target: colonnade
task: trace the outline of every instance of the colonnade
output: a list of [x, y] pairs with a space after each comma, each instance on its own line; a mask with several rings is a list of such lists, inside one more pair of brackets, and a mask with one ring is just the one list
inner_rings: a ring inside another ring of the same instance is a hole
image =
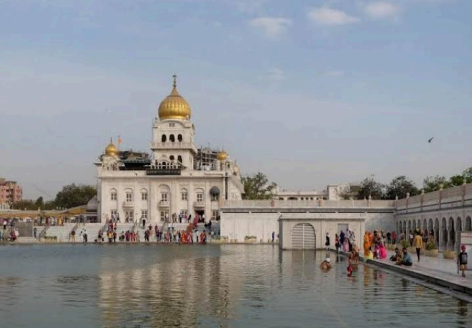
[[459, 233], [465, 231], [472, 231], [472, 220], [471, 215], [464, 216], [425, 216], [424, 214], [420, 217], [414, 218], [405, 218], [397, 217], [396, 224], [396, 230], [398, 235], [404, 231], [408, 237], [409, 232], [418, 229], [426, 233], [426, 231], [430, 232], [433, 231], [435, 241], [438, 246], [439, 250], [458, 250]]

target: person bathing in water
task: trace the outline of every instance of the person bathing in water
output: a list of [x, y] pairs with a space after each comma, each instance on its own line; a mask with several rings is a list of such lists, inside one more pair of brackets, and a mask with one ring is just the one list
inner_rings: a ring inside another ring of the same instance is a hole
[[330, 258], [326, 258], [320, 265], [321, 270], [325, 271], [329, 271], [331, 269]]

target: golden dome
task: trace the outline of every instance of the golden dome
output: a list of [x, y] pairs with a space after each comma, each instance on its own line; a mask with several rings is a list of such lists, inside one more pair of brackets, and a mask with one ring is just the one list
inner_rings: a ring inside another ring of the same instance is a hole
[[224, 150], [217, 153], [217, 159], [220, 161], [222, 161], [226, 160], [227, 156], [227, 154]]
[[160, 103], [158, 111], [158, 115], [161, 120], [170, 119], [177, 119], [181, 120], [186, 119], [191, 117], [191, 110], [189, 105], [187, 101], [178, 93], [177, 88], [176, 79], [176, 75], [173, 76], [174, 79], [173, 88], [169, 96], [168, 96]]
[[114, 155], [118, 155], [118, 151], [114, 144], [113, 143], [111, 139], [110, 138], [110, 143], [108, 145], [105, 150], [105, 155], [110, 156]]

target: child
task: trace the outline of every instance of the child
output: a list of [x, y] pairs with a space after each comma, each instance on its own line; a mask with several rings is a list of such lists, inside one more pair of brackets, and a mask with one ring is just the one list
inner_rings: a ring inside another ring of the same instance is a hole
[[458, 261], [459, 268], [462, 272], [462, 277], [465, 277], [465, 272], [467, 265], [468, 261], [468, 255], [466, 251], [466, 247], [467, 246], [463, 245], [461, 247], [461, 252], [458, 256], [457, 262]]

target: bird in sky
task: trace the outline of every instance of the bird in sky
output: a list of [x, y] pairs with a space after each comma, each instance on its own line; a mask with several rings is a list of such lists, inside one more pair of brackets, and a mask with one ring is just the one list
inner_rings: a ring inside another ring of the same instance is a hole
[[429, 139], [428, 142], [429, 143], [431, 143], [434, 138], [435, 137], [433, 137]]

